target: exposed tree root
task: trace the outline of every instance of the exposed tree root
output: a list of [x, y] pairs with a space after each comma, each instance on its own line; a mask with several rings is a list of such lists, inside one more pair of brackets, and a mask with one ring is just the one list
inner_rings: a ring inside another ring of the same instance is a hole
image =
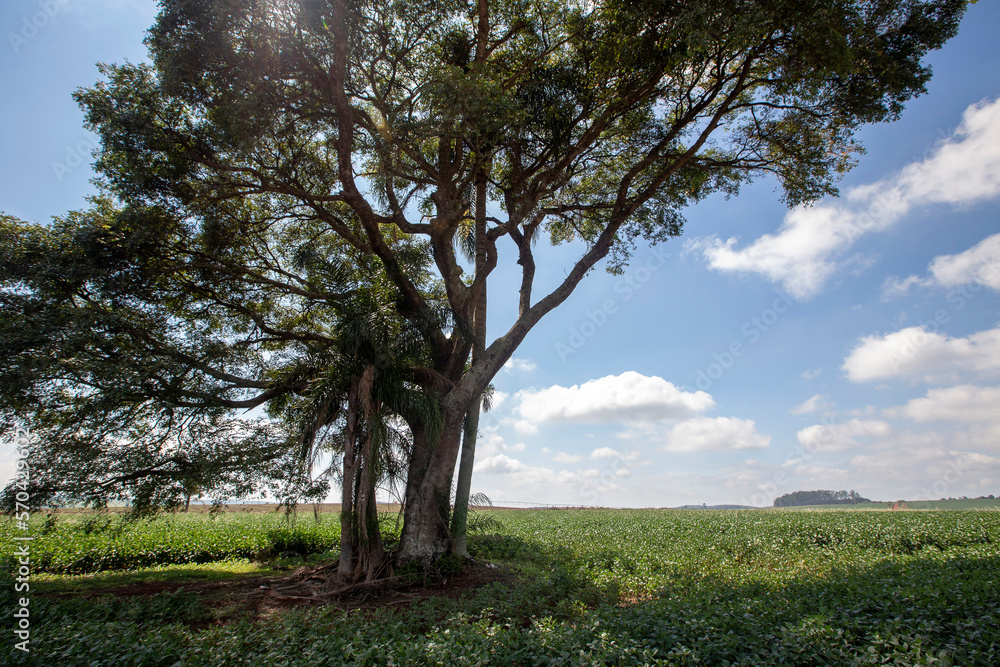
[[380, 596], [386, 593], [401, 594], [398, 589], [411, 586], [420, 580], [411, 575], [403, 576], [391, 576], [359, 581], [350, 581], [351, 575], [344, 577], [330, 570], [336, 569], [337, 563], [317, 568], [309, 569], [301, 568], [288, 577], [281, 585], [273, 586], [265, 591], [266, 596], [278, 598], [307, 600], [327, 603], [350, 599], [354, 600]]
[[[322, 604], [340, 604], [377, 601], [378, 606], [400, 604], [448, 585], [451, 577], [435, 576], [430, 572], [393, 575], [389, 568], [380, 569], [375, 578], [369, 573], [358, 571], [344, 575], [337, 571], [338, 563], [313, 568], [301, 567], [282, 580], [275, 581], [261, 592], [268, 598], [295, 600], [305, 600]], [[499, 575], [495, 567], [487, 563], [470, 564], [471, 569], [460, 575], [459, 579], [482, 577], [493, 579]], [[407, 593], [411, 589], [415, 594]]]

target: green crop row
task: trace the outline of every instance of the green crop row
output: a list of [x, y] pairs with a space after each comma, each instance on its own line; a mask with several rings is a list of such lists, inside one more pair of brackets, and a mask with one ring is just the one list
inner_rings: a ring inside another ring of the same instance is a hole
[[953, 553], [960, 548], [996, 553], [1000, 546], [1000, 511], [898, 513], [845, 511], [822, 512], [758, 511], [585, 510], [579, 511], [513, 512], [498, 513], [510, 537], [481, 541], [477, 547], [482, 558], [536, 558], [534, 545], [519, 550], [518, 545], [546, 544], [548, 553], [579, 575], [599, 585], [613, 585], [626, 597], [646, 596], [681, 582], [713, 575], [741, 579], [802, 573], [815, 574], [833, 569], [863, 567], [896, 556]]
[[[203, 563], [239, 558], [257, 559], [287, 555], [304, 556], [339, 548], [339, 515], [324, 514], [318, 522], [311, 517], [291, 522], [282, 515], [219, 515], [213, 518], [206, 515], [168, 515], [149, 520], [127, 520], [122, 516], [82, 515], [39, 516], [33, 517], [27, 530], [20, 530], [9, 520], [0, 521], [0, 542], [10, 546], [15, 536], [31, 536], [31, 571], [61, 574], [77, 574], [110, 570], [126, 570], [162, 564]], [[12, 550], [5, 549], [1, 566], [8, 571], [14, 564]]]
[[[481, 586], [461, 596], [442, 597], [354, 613], [335, 607], [290, 612], [270, 618], [211, 623], [211, 608], [199, 603], [195, 592], [183, 592], [134, 600], [64, 600], [42, 597], [33, 601], [33, 654], [16, 657], [18, 664], [209, 666], [267, 664], [301, 667], [312, 665], [976, 665], [1000, 665], [1000, 512], [849, 512], [588, 510], [493, 512], [503, 527], [497, 534], [471, 536], [469, 546], [476, 559], [504, 563], [515, 568], [507, 580]], [[0, 588], [0, 617], [13, 607]]]

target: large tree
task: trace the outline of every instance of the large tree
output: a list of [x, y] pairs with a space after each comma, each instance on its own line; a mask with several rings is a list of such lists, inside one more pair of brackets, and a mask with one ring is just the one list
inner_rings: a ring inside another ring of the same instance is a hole
[[[835, 184], [860, 148], [851, 137], [861, 124], [894, 119], [931, 76], [921, 58], [954, 34], [966, 3], [962, 0], [842, 0], [542, 1], [161, 0], [161, 12], [147, 39], [153, 64], [105, 66], [106, 80], [77, 95], [102, 143], [96, 165], [108, 191], [141, 237], [169, 227], [177, 238], [199, 239], [193, 252], [227, 289], [201, 295], [223, 323], [234, 317], [270, 341], [307, 347], [325, 338], [331, 315], [323, 306], [297, 311], [295, 305], [324, 303], [325, 288], [271, 251], [301, 246], [315, 265], [327, 254], [371, 266], [394, 288], [396, 313], [418, 332], [426, 347], [426, 365], [411, 365], [410, 380], [436, 399], [441, 423], [431, 425], [415, 413], [407, 417], [410, 437], [401, 559], [428, 562], [450, 549], [450, 494], [463, 426], [487, 385], [539, 320], [567, 299], [583, 277], [603, 260], [610, 271], [620, 271], [638, 241], [657, 243], [681, 233], [683, 209], [713, 192], [736, 193], [741, 184], [766, 175], [777, 179], [789, 206], [836, 193]], [[477, 311], [497, 262], [499, 243], [512, 244], [522, 278], [518, 293], [490, 296], [515, 299], [518, 317], [506, 331], [477, 347]], [[546, 233], [554, 244], [573, 241], [581, 254], [557, 286], [545, 295], [533, 292], [539, 236]], [[252, 387], [186, 362], [215, 388], [258, 389], [255, 401], [309, 390], [301, 373], [244, 378]], [[455, 250], [471, 225], [477, 228], [475, 272], [468, 277]], [[433, 265], [435, 281], [411, 255], [424, 252]], [[206, 277], [182, 272], [178, 279], [195, 282]], [[175, 355], [164, 361], [183, 367], [185, 359]]]
[[[421, 419], [434, 421], [434, 402], [408, 379], [427, 354], [418, 332], [394, 312], [395, 292], [375, 264], [341, 254], [334, 245], [318, 249], [284, 234], [259, 246], [235, 235], [223, 241], [173, 224], [156, 209], [121, 209], [97, 198], [90, 209], [43, 226], [0, 216], [0, 410], [0, 427], [24, 419], [34, 433], [32, 489], [36, 503], [129, 501], [140, 512], [188, 500], [194, 488], [218, 500], [269, 491], [285, 502], [326, 493], [327, 479], [336, 472], [353, 492], [359, 476], [370, 473], [360, 464], [349, 471], [329, 469], [317, 479], [309, 476], [311, 465], [324, 453], [353, 454], [356, 440], [377, 432], [377, 442], [398, 442], [391, 424], [376, 424], [377, 406], [392, 406], [394, 417], [418, 412]], [[391, 481], [402, 476], [392, 446], [375, 451], [376, 476]], [[278, 224], [281, 214], [256, 201], [254, 219]], [[233, 413], [266, 406], [269, 420], [242, 418]], [[282, 264], [296, 270], [295, 281], [284, 284], [279, 277]], [[427, 264], [423, 252], [409, 253], [416, 264]]]

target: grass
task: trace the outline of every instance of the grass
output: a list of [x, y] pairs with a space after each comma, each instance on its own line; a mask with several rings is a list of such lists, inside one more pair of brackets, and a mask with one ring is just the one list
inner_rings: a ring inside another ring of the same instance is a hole
[[[291, 521], [283, 515], [271, 514], [232, 513], [223, 515], [191, 514], [166, 515], [153, 520], [130, 520], [121, 515], [78, 514], [74, 515], [34, 515], [27, 532], [32, 538], [32, 571], [57, 574], [80, 574], [112, 570], [128, 570], [165, 564], [200, 564], [235, 559], [269, 559], [279, 557], [297, 558], [326, 552], [339, 546], [340, 525], [338, 514], [324, 514], [317, 523], [311, 515]], [[23, 534], [10, 519], [0, 520], [0, 543], [11, 544], [13, 536]], [[383, 515], [384, 530], [389, 540], [397, 539], [396, 515]], [[0, 566], [9, 571], [16, 565], [12, 550], [5, 551]]]
[[[54, 575], [32, 578], [32, 654], [13, 656], [13, 665], [341, 665], [997, 665], [1000, 659], [1000, 511], [863, 512], [607, 510], [540, 511], [493, 513], [503, 526], [499, 534], [472, 536], [469, 547], [477, 559], [499, 564], [506, 575], [474, 587], [442, 590], [443, 596], [415, 597], [406, 605], [303, 608], [260, 614], [260, 609], [240, 607], [201, 586], [204, 581], [232, 582], [272, 574], [268, 567], [242, 560], [216, 565], [170, 565], [128, 574]], [[193, 582], [190, 587], [130, 598], [100, 596], [110, 588], [156, 581]], [[4, 583], [0, 609], [9, 628], [12, 588]]]
[[[974, 509], [993, 510], [1000, 509], [1000, 499], [989, 499], [985, 498], [973, 499], [952, 499], [917, 501], [902, 501], [909, 510], [969, 510]], [[814, 505], [779, 508], [783, 510], [835, 510], [839, 511], [850, 510], [888, 510], [893, 503], [885, 502], [873, 502], [854, 505]]]
[[32, 590], [41, 594], [93, 593], [113, 588], [154, 584], [187, 584], [244, 580], [249, 577], [270, 577], [279, 576], [288, 568], [279, 563], [261, 563], [243, 559], [235, 559], [203, 564], [182, 564], [153, 566], [130, 571], [112, 571], [75, 575], [38, 574], [32, 578]]

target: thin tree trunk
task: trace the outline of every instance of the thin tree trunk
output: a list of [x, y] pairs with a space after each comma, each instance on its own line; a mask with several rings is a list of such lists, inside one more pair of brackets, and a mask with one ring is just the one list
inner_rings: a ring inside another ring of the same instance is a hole
[[[469, 557], [467, 546], [467, 530], [469, 501], [482, 402], [481, 394], [469, 409], [464, 421], [463, 441], [451, 530], [454, 541], [454, 552], [465, 558]], [[475, 200], [475, 252], [476, 276], [481, 275], [486, 263], [486, 227], [487, 169], [485, 164], [477, 174]], [[472, 363], [476, 363], [485, 349], [486, 339], [486, 325], [487, 293], [484, 284], [475, 308], [474, 321], [475, 342], [472, 353]]]
[[359, 478], [357, 489], [356, 518], [357, 535], [356, 544], [358, 566], [357, 573], [359, 579], [363, 575], [366, 581], [371, 581], [380, 573], [384, 559], [384, 551], [378, 527], [377, 509], [375, 501], [376, 473], [373, 459], [374, 445], [374, 433], [369, 429], [360, 458]]
[[454, 510], [451, 530], [454, 540], [454, 552], [466, 558], [470, 557], [467, 548], [467, 530], [472, 471], [474, 467], [475, 452], [482, 399], [480, 396], [466, 415], [463, 433], [463, 439]]
[[366, 458], [364, 463], [365, 469], [362, 475], [362, 482], [364, 490], [364, 506], [358, 510], [358, 523], [365, 526], [363, 550], [365, 563], [364, 562], [365, 581], [370, 581], [380, 575], [385, 559], [385, 553], [379, 528], [376, 498], [376, 476], [371, 458]]
[[358, 383], [356, 379], [352, 379], [348, 397], [348, 409], [344, 436], [345, 444], [342, 479], [340, 556], [338, 572], [341, 576], [348, 576], [353, 570], [353, 563], [354, 551], [353, 547], [354, 519], [353, 505], [355, 481], [357, 475], [356, 452], [357, 429], [359, 418]]

